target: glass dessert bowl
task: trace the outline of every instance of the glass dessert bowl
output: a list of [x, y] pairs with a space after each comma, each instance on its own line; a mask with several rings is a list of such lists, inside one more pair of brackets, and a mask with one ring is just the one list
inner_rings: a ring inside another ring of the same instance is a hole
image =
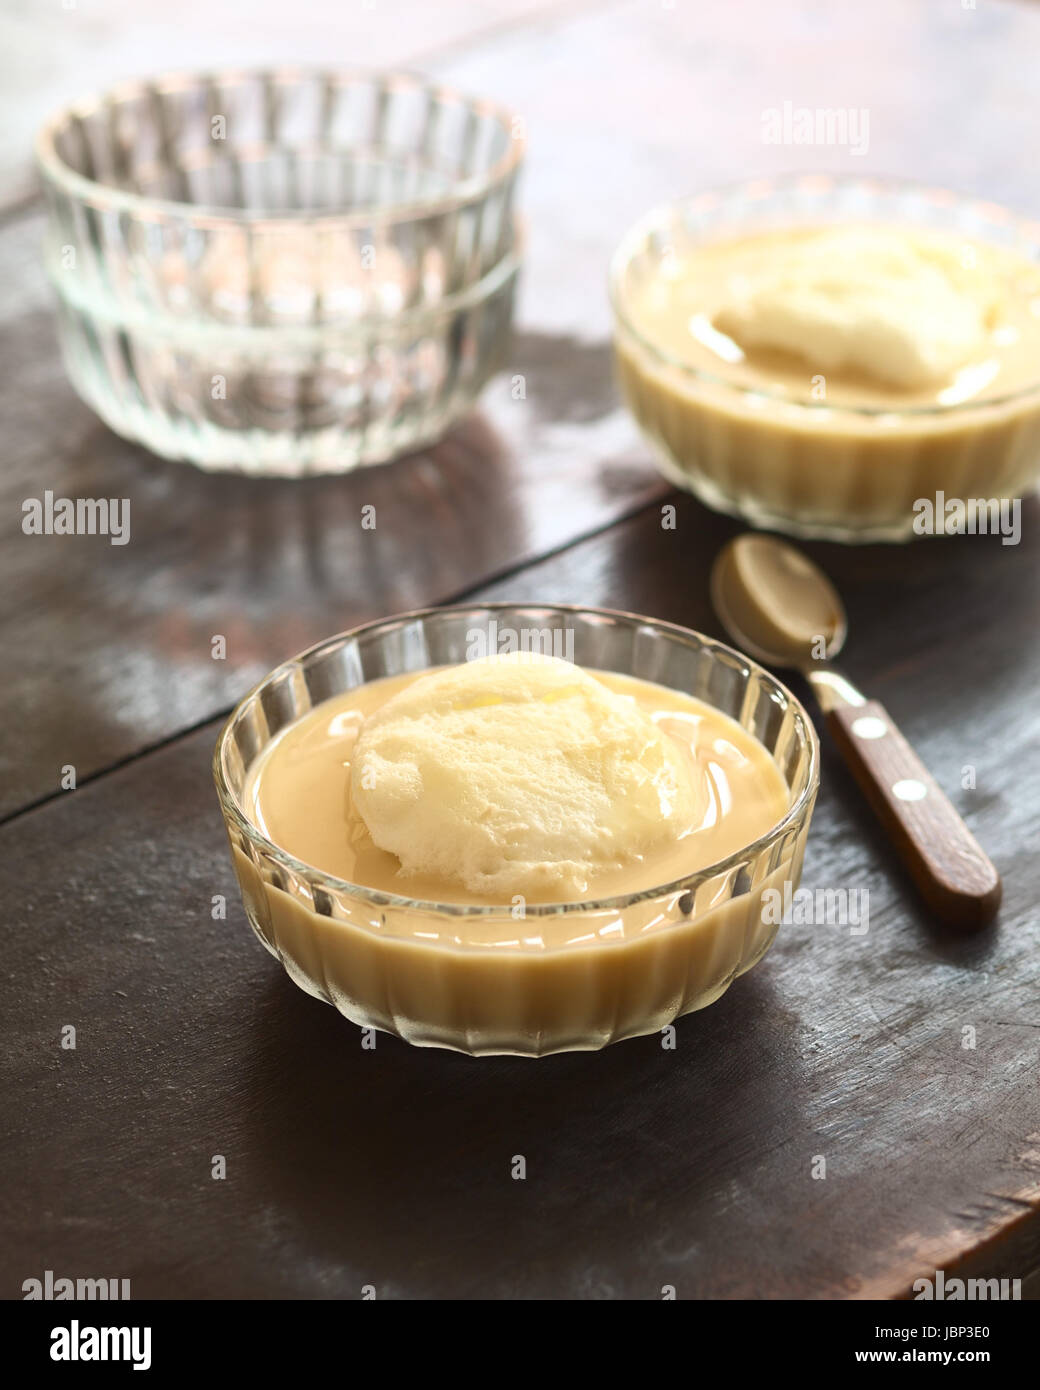
[[[361, 1026], [383, 1030], [418, 1045], [482, 1054], [542, 1055], [565, 1050], [596, 1050], [613, 1041], [652, 1033], [719, 998], [733, 980], [760, 960], [776, 936], [784, 885], [797, 886], [819, 777], [817, 741], [811, 723], [796, 699], [766, 671], [728, 647], [681, 628], [641, 617], [595, 609], [497, 604], [424, 610], [373, 623], [329, 639], [279, 667], [237, 705], [219, 737], [213, 772], [247, 916], [256, 934], [299, 986]], [[696, 700], [730, 722], [764, 755], [783, 788], [783, 808], [765, 831], [720, 861], [634, 891], [574, 901], [530, 901], [518, 912], [516, 896], [503, 902], [437, 901], [362, 885], [321, 870], [281, 848], [262, 827], [250, 794], [251, 776], [287, 731], [299, 728], [312, 712], [377, 681], [464, 664], [477, 638], [494, 647], [505, 630], [536, 635], [544, 650], [565, 639], [568, 657], [588, 672], [638, 680]]]
[[614, 255], [610, 275], [617, 365], [624, 396], [667, 478], [715, 509], [791, 535], [852, 542], [905, 540], [927, 529], [943, 530], [943, 498], [995, 503], [1021, 496], [1040, 477], [1040, 227], [999, 207], [904, 183], [805, 176], [750, 183], [684, 200], [653, 212], [629, 232]]
[[436, 438], [470, 407], [506, 353], [521, 254], [513, 198], [524, 151], [509, 113], [409, 75], [275, 69], [174, 75], [123, 85], [59, 112], [39, 133], [35, 150], [49, 210], [44, 259], [57, 294], [60, 338], [67, 371], [79, 395], [116, 431], [166, 456], [209, 468], [282, 475], [336, 472], [384, 460]]

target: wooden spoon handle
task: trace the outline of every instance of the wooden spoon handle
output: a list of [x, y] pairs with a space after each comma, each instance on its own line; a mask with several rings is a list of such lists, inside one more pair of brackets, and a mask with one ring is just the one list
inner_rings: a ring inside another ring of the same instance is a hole
[[968, 928], [982, 925], [994, 916], [1001, 900], [1001, 883], [997, 870], [879, 701], [869, 701], [861, 706], [840, 706], [826, 715], [829, 728], [846, 762], [933, 913], [947, 924]]

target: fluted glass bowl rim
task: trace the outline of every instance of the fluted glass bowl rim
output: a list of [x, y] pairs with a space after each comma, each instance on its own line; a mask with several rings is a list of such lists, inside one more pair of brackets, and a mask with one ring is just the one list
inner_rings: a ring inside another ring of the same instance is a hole
[[257, 849], [310, 885], [375, 906], [447, 917], [494, 919], [512, 911], [510, 905], [443, 903], [384, 892], [324, 872], [288, 853], [265, 835], [243, 812], [224, 769], [224, 754], [240, 713], [260, 692], [320, 654], [348, 640], [377, 633], [381, 629], [389, 633], [405, 625], [447, 613], [578, 614], [604, 618], [658, 631], [690, 648], [733, 659], [786, 700], [807, 747], [809, 760], [804, 786], [783, 816], [768, 831], [723, 859], [678, 879], [628, 894], [558, 903], [524, 904], [525, 920], [602, 912], [622, 912], [638, 904], [695, 891], [702, 884], [763, 853], [792, 830], [802, 829], [813, 807], [820, 781], [820, 752], [815, 727], [803, 704], [775, 675], [741, 651], [689, 628], [624, 610], [577, 604], [494, 601], [430, 606], [363, 623], [321, 640], [278, 665], [240, 699], [220, 730], [211, 766], [224, 819]]
[[[768, 199], [798, 191], [839, 194], [859, 188], [866, 196], [913, 195], [938, 207], [975, 214], [980, 220], [1013, 228], [1031, 248], [1033, 260], [1040, 262], [1040, 222], [990, 200], [960, 194], [946, 188], [897, 177], [803, 172], [735, 181], [658, 205], [638, 219], [623, 236], [609, 263], [608, 291], [616, 332], [620, 329], [655, 366], [665, 367], [690, 381], [725, 389], [737, 399], [761, 398], [793, 412], [803, 412], [821, 419], [849, 418], [863, 421], [952, 418], [1040, 399], [1040, 374], [1035, 383], [1003, 395], [984, 396], [961, 402], [907, 406], [856, 406], [792, 397], [767, 387], [747, 386], [697, 366], [665, 350], [634, 326], [625, 308], [623, 278], [634, 257], [645, 249], [649, 237], [682, 220], [687, 213], [729, 200]], [[752, 212], [742, 219], [750, 233], [757, 224]]]
[[[346, 230], [408, 224], [425, 218], [440, 216], [483, 199], [521, 167], [526, 144], [522, 131], [513, 128], [513, 114], [504, 106], [408, 70], [355, 67], [336, 68], [304, 65], [262, 65], [254, 67], [173, 70], [117, 83], [63, 105], [46, 120], [37, 133], [34, 145], [35, 159], [43, 177], [75, 199], [97, 207], [134, 213], [146, 219], [176, 219], [202, 229], [224, 226], [277, 228], [283, 226]], [[457, 182], [448, 193], [382, 207], [375, 205], [344, 213], [286, 209], [277, 212], [154, 198], [117, 188], [76, 172], [58, 155], [55, 141], [59, 130], [72, 119], [92, 115], [110, 101], [208, 83], [230, 83], [261, 80], [274, 82], [307, 79], [330, 79], [342, 84], [379, 81], [396, 88], [421, 91], [469, 106], [472, 111], [500, 122], [510, 139], [505, 152], [489, 171]]]

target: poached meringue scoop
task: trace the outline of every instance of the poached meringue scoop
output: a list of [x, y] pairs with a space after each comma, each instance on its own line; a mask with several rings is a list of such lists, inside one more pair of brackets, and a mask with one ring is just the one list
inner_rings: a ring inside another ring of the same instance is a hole
[[766, 749], [736, 722], [695, 698], [637, 678], [587, 670], [557, 658], [518, 652], [373, 682], [324, 702], [278, 736], [252, 770], [245, 796], [251, 817], [276, 844], [310, 865], [353, 883], [429, 902], [500, 904], [585, 901], [658, 887], [720, 860], [757, 839], [784, 815], [789, 801], [785, 781]]
[[421, 677], [367, 718], [357, 743], [351, 776], [351, 796], [376, 846], [398, 857], [403, 875], [436, 876], [478, 895], [582, 897], [596, 875], [619, 869], [688, 834], [702, 816], [708, 796], [678, 744], [635, 704], [580, 668], [558, 658], [520, 652], [480, 659]]

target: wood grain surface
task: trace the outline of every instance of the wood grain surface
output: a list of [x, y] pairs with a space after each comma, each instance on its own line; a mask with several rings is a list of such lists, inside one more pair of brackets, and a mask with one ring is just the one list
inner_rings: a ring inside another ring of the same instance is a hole
[[[867, 688], [884, 686], [927, 761], [1005, 873], [1006, 895], [998, 927], [966, 939], [935, 931], [922, 913], [834, 749], [828, 747], [802, 886], [869, 892], [868, 928], [785, 926], [767, 960], [709, 1009], [679, 1022], [674, 1053], [650, 1037], [587, 1056], [475, 1060], [411, 1048], [388, 1037], [366, 1052], [358, 1029], [295, 988], [251, 936], [237, 899], [208, 768], [217, 727], [211, 725], [8, 825], [1, 891], [14, 908], [6, 964], [13, 1009], [2, 1073], [20, 1104], [8, 1148], [19, 1182], [0, 1193], [11, 1267], [102, 1268], [129, 1276], [136, 1295], [355, 1296], [369, 1282], [384, 1296], [656, 1296], [670, 1282], [681, 1296], [894, 1297], [923, 1272], [968, 1258], [989, 1275], [1026, 1277], [1038, 1252], [1036, 1224], [1015, 1225], [1040, 1199], [1040, 1117], [1035, 854], [1040, 843], [1040, 804], [1021, 794], [1024, 761], [1035, 748], [1036, 721], [1012, 672], [1022, 651], [985, 674], [977, 651], [948, 656], [940, 679], [957, 693], [964, 720], [958, 731], [924, 713], [938, 676], [911, 634], [965, 568], [980, 585], [1004, 575], [1000, 598], [1031, 622], [1036, 594], [1020, 586], [1025, 549], [990, 552], [972, 540], [925, 547], [921, 577], [899, 589], [909, 618], [906, 637], [893, 638], [863, 551], [815, 548], [847, 592], [852, 619], [847, 667]], [[493, 588], [487, 597], [619, 603], [715, 632], [705, 599], [709, 557], [731, 528], [683, 501], [676, 531], [662, 531], [658, 507]], [[58, 1045], [64, 1023], [78, 1027], [75, 1053]], [[511, 1181], [512, 1155], [527, 1157], [527, 1182]], [[959, 790], [961, 766], [975, 763], [975, 790]], [[227, 896], [228, 920], [212, 920], [212, 895]], [[227, 1157], [228, 1179], [210, 1180], [214, 1154]], [[985, 710], [987, 727], [971, 737], [972, 711]], [[811, 1164], [822, 1154], [828, 1177], [814, 1181]], [[1040, 676], [1036, 651], [1022, 681]]]
[[[385, 1036], [368, 1052], [353, 1026], [294, 987], [247, 930], [208, 771], [220, 714], [271, 665], [309, 642], [365, 618], [461, 596], [613, 605], [720, 634], [707, 601], [710, 562], [737, 526], [666, 490], [613, 391], [604, 278], [610, 251], [630, 220], [660, 199], [752, 174], [795, 168], [889, 172], [974, 192], [1040, 215], [1034, 160], [1040, 9], [1020, 3], [747, 4], [569, 3], [376, 0], [373, 6], [184, 5], [99, 3], [70, 10], [0, 5], [0, 28], [17, 68], [0, 133], [0, 401], [5, 463], [0, 479], [0, 893], [6, 906], [0, 1090], [0, 1297], [43, 1272], [131, 1278], [134, 1297], [357, 1297], [368, 1283], [383, 1297], [649, 1297], [843, 1298], [896, 1297], [934, 1270], [1020, 1278], [1034, 1292], [1040, 1267], [1040, 647], [1040, 501], [1024, 503], [1021, 545], [968, 536], [892, 548], [810, 547], [846, 598], [851, 629], [842, 664], [865, 693], [883, 701], [1003, 875], [1005, 900], [993, 927], [954, 937], [930, 924], [835, 749], [828, 744], [802, 886], [869, 894], [867, 930], [787, 925], [767, 959], [710, 1008], [679, 1023], [675, 1052], [649, 1037], [592, 1055], [478, 1060], [413, 1049]], [[417, 65], [513, 104], [527, 122], [530, 153], [523, 193], [530, 247], [511, 371], [487, 393], [480, 412], [435, 449], [385, 468], [300, 484], [205, 475], [153, 459], [100, 426], [64, 380], [38, 253], [41, 223], [29, 166], [30, 133], [49, 107], [114, 78], [173, 66], [271, 58]], [[132, 542], [22, 535], [21, 503], [49, 488], [59, 495], [130, 498]], [[784, 103], [869, 111], [867, 150], [764, 145], [761, 112]], [[77, 766], [78, 790], [59, 790], [64, 765]], [[527, 1181], [511, 1180], [512, 1155], [526, 1155]], [[376, 531], [360, 530], [361, 506], [376, 506]], [[226, 661], [210, 656], [216, 634], [228, 638]]]

